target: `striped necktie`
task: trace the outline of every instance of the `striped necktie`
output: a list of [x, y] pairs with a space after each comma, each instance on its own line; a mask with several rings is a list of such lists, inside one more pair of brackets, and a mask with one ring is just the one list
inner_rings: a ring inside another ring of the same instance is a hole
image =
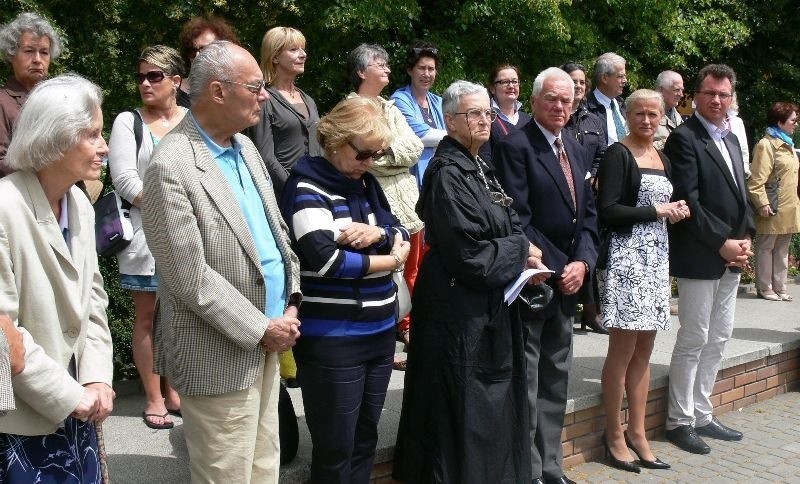
[[616, 102], [612, 99], [610, 104], [612, 112], [613, 120], [615, 125], [617, 136], [617, 140], [621, 141], [628, 133], [619, 111], [617, 107]]

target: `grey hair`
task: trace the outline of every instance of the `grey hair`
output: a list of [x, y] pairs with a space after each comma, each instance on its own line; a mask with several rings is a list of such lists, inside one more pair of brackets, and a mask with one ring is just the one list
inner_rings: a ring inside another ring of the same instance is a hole
[[232, 48], [237, 45], [232, 42], [223, 40], [219, 40], [210, 44], [201, 50], [191, 65], [191, 69], [189, 77], [190, 85], [190, 100], [193, 103], [201, 97], [212, 82], [230, 80], [230, 76], [234, 69], [234, 65], [235, 61], [232, 52]]
[[608, 52], [599, 56], [596, 60], [593, 73], [593, 81], [595, 85], [599, 85], [600, 78], [604, 75], [614, 75], [619, 67], [625, 67], [626, 63], [625, 59], [617, 54], [612, 52]]
[[442, 101], [443, 113], [454, 115], [457, 112], [460, 101], [463, 96], [474, 94], [482, 94], [489, 98], [488, 90], [482, 85], [463, 80], [459, 80], [452, 83], [445, 91], [442, 96]]
[[347, 69], [348, 75], [353, 86], [357, 92], [363, 80], [359, 75], [359, 72], [364, 72], [372, 60], [377, 60], [388, 63], [389, 56], [385, 49], [378, 45], [362, 43], [349, 53], [347, 64]]
[[639, 89], [630, 94], [625, 100], [626, 113], [632, 113], [634, 104], [638, 102], [653, 100], [658, 100], [659, 110], [662, 116], [665, 114], [665, 106], [663, 98], [660, 92], [648, 89]]
[[573, 100], [574, 98], [574, 89], [572, 88], [574, 84], [572, 79], [568, 73], [559, 67], [549, 67], [538, 74], [534, 80], [532, 90], [531, 98], [535, 98], [538, 97], [543, 89], [544, 82], [549, 79], [555, 79], [569, 83], [570, 87], [570, 95]]
[[655, 85], [656, 89], [661, 88], [671, 88], [674, 81], [679, 80], [677, 79], [683, 80], [680, 74], [674, 71], [670, 70], [666, 70], [659, 73], [656, 79]]
[[32, 90], [20, 113], [8, 151], [5, 161], [12, 170], [23, 170], [40, 171], [52, 163], [62, 158], [65, 153], [77, 144], [84, 133], [92, 124], [100, 113], [103, 98], [101, 90], [97, 85], [79, 75], [70, 73], [39, 82]]
[[60, 37], [49, 23], [37, 14], [30, 12], [25, 12], [20, 14], [13, 20], [0, 28], [0, 54], [7, 63], [17, 54], [20, 39], [25, 32], [31, 32], [37, 37], [47, 36], [50, 40], [50, 58], [55, 59], [60, 56], [62, 48], [62, 43]]

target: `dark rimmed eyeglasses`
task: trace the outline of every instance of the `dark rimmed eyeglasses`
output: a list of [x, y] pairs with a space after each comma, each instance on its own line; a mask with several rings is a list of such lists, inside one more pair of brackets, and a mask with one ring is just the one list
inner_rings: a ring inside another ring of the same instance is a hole
[[493, 82], [494, 85], [501, 85], [504, 87], [514, 86], [518, 86], [521, 82], [517, 79], [506, 79], [502, 80], [498, 80]]
[[463, 114], [469, 122], [478, 122], [482, 119], [487, 119], [491, 122], [494, 122], [497, 117], [497, 113], [492, 110], [470, 109], [465, 112], [457, 112], [453, 114]]
[[364, 161], [370, 158], [374, 160], [386, 155], [389, 150], [388, 148], [375, 151], [369, 150], [361, 150], [356, 147], [351, 140], [346, 143], [356, 152], [355, 157], [356, 161]]
[[265, 80], [260, 81], [259, 83], [253, 84], [244, 83], [228, 80], [221, 80], [221, 82], [231, 84], [239, 85], [245, 87], [249, 91], [254, 94], [258, 95], [261, 91], [261, 90], [265, 88], [266, 84]]
[[145, 73], [138, 72], [134, 74], [135, 79], [138, 84], [142, 84], [146, 80], [151, 84], [157, 83], [162, 81], [165, 77], [165, 73], [160, 70], [153, 70]]
[[708, 96], [713, 99], [714, 97], [718, 97], [722, 101], [726, 101], [732, 98], [734, 96], [730, 93], [707, 90], [708, 91], [697, 91], [697, 94], [700, 94]]

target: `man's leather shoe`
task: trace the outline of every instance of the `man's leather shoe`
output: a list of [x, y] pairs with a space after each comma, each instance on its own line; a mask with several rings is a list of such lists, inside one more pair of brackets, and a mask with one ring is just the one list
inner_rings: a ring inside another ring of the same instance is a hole
[[681, 449], [691, 453], [700, 454], [706, 454], [710, 453], [711, 449], [696, 433], [694, 428], [689, 425], [682, 425], [674, 429], [666, 431], [666, 436], [669, 441]]
[[743, 437], [742, 433], [726, 426], [713, 417], [710, 423], [704, 426], [695, 428], [698, 435], [726, 441], [740, 441]]
[[571, 480], [564, 475], [559, 478], [549, 479], [545, 479], [544, 482], [546, 484], [576, 484], [575, 481]]

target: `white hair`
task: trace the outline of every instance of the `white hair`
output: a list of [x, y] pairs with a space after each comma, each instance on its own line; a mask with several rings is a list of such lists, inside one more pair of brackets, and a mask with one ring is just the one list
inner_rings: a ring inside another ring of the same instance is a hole
[[61, 40], [59, 36], [50, 24], [45, 20], [35, 13], [29, 12], [25, 12], [20, 14], [13, 20], [0, 29], [0, 54], [6, 62], [10, 62], [10, 59], [16, 55], [19, 46], [19, 42], [24, 33], [31, 32], [36, 38], [44, 36], [48, 37], [50, 41], [50, 45], [49, 50], [51, 59], [57, 59], [61, 52]]
[[66, 152], [77, 144], [85, 131], [91, 127], [101, 109], [102, 93], [99, 87], [90, 81], [76, 74], [65, 74], [38, 83], [32, 90], [20, 113], [6, 157], [5, 162], [11, 169], [40, 171], [55, 161], [61, 159]]
[[235, 61], [232, 51], [232, 47], [237, 45], [229, 41], [219, 40], [210, 44], [202, 49], [192, 63], [189, 77], [190, 85], [190, 97], [192, 104], [203, 95], [210, 84], [215, 81], [228, 81], [232, 80], [230, 77], [235, 70], [234, 65]]
[[601, 76], [614, 74], [621, 68], [625, 67], [626, 63], [625, 59], [617, 54], [612, 52], [608, 52], [599, 56], [596, 60], [593, 73], [593, 80], [595, 85], [599, 85]]
[[570, 96], [572, 100], [574, 97], [573, 80], [567, 72], [557, 67], [549, 67], [538, 74], [534, 80], [533, 84], [531, 97], [534, 98], [538, 97], [543, 89], [544, 82], [549, 79], [555, 79], [560, 81], [567, 82], [570, 86]]
[[657, 88], [672, 88], [672, 85], [675, 81], [682, 80], [682, 76], [678, 73], [671, 70], [667, 70], [663, 71], [657, 76], [655, 86]]
[[458, 111], [460, 101], [463, 96], [474, 94], [484, 94], [488, 99], [489, 95], [488, 92], [484, 86], [464, 80], [458, 80], [451, 84], [442, 95], [442, 101], [443, 113], [454, 114]]

